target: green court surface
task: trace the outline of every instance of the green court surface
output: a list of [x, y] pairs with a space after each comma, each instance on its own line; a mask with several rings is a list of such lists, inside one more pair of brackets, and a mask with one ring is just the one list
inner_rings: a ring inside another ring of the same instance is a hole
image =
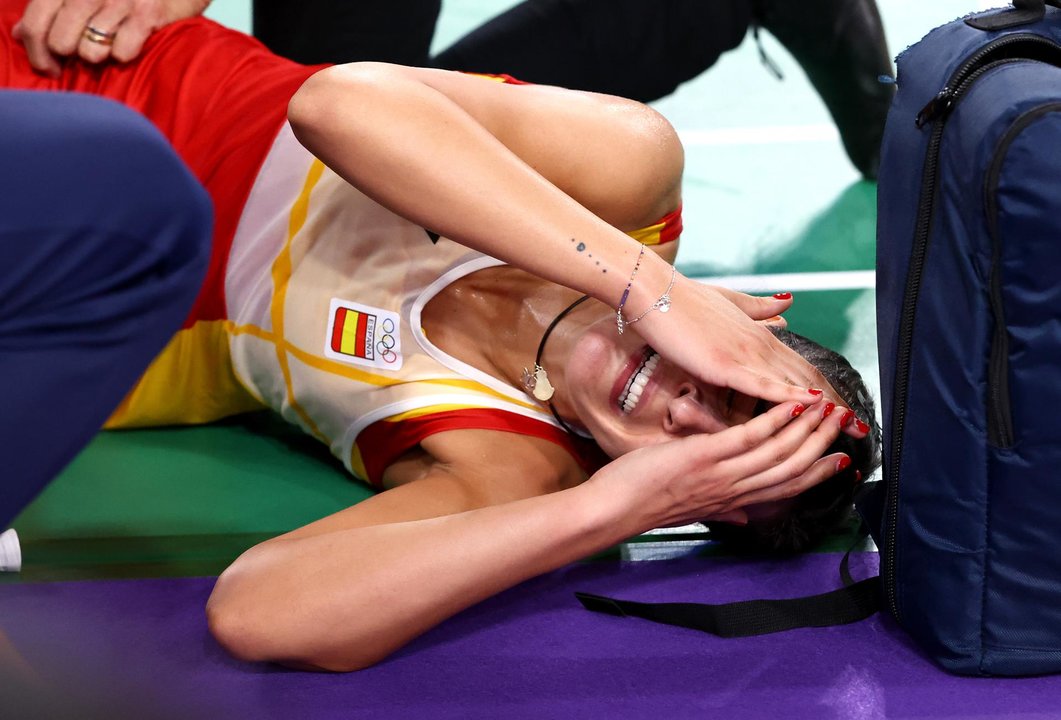
[[[778, 82], [761, 65], [756, 48], [750, 40], [657, 107], [676, 125], [686, 145], [685, 230], [679, 268], [696, 277], [742, 276], [733, 285], [748, 285], [747, 275], [770, 275], [755, 291], [795, 290], [796, 304], [787, 316], [791, 328], [846, 353], [874, 389], [877, 375], [872, 277], [875, 247], [875, 185], [862, 181], [847, 161], [827, 113], [796, 64], [772, 38], [763, 38], [767, 53], [784, 69], [785, 81]], [[351, 480], [321, 446], [267, 415], [255, 415], [209, 427], [102, 433], [13, 524], [22, 535], [25, 570], [19, 575], [0, 575], [0, 583], [64, 579], [216, 574], [242, 550], [262, 540], [364, 499], [371, 491]], [[979, 7], [968, 0], [880, 0], [893, 52], [898, 52], [935, 26]], [[440, 48], [511, 3], [487, 0], [446, 0], [435, 43]], [[242, 30], [249, 28], [249, 4], [240, 0], [215, 0], [209, 15]]]

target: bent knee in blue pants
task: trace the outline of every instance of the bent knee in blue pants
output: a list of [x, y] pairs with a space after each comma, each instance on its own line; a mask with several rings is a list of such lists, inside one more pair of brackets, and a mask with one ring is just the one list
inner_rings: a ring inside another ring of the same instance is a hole
[[184, 319], [199, 289], [208, 262], [212, 213], [208, 196], [161, 135], [144, 117], [114, 102], [81, 94], [0, 91], [0, 154], [6, 166], [0, 178], [0, 391], [4, 401], [0, 430], [0, 530], [84, 446]]

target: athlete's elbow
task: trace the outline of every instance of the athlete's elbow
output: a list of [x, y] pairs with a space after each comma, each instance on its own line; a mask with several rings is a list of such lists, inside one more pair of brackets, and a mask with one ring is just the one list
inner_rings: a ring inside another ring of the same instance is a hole
[[346, 131], [352, 130], [360, 118], [367, 116], [363, 109], [371, 106], [378, 94], [387, 92], [400, 68], [383, 63], [371, 62], [359, 62], [326, 68], [309, 77], [289, 101], [287, 116], [297, 138], [305, 144], [306, 139], [326, 132], [335, 127], [341, 127]]
[[260, 586], [254, 593], [255, 578], [248, 576], [245, 559], [254, 549], [243, 555], [219, 577], [206, 605], [206, 618], [209, 631], [220, 646], [236, 659], [248, 662], [264, 662], [276, 660], [275, 648], [276, 634], [283, 629], [276, 627], [267, 628], [266, 614]]
[[211, 602], [207, 605], [207, 619], [210, 632], [221, 648], [234, 658], [243, 662], [279, 664], [296, 670], [343, 673], [352, 672], [370, 667], [386, 657], [356, 656], [347, 653], [337, 654], [327, 651], [316, 650], [300, 642], [286, 642], [279, 638], [287, 629], [260, 622], [253, 613], [243, 612], [225, 601]]
[[350, 628], [338, 646], [332, 633], [321, 632], [323, 623], [298, 612], [298, 608], [305, 605], [305, 599], [276, 592], [277, 578], [270, 577], [268, 555], [260, 546], [247, 552], [219, 577], [206, 606], [206, 618], [209, 631], [220, 647], [233, 657], [244, 662], [275, 663], [302, 670], [334, 672], [351, 672], [371, 666], [386, 657], [388, 650], [375, 652], [371, 642], [359, 642]]

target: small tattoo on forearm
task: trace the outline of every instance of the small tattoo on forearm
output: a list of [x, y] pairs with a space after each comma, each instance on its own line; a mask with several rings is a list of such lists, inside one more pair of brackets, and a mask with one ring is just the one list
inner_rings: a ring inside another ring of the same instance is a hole
[[[587, 245], [583, 242], [578, 242], [575, 238], [571, 238], [570, 241], [572, 243], [577, 243], [575, 248], [577, 252], [581, 253], [587, 250]], [[601, 269], [602, 274], [606, 274], [608, 270], [603, 268]], [[588, 258], [593, 258], [593, 253], [587, 253]], [[599, 267], [601, 263], [599, 261], [595, 261], [595, 265]]]

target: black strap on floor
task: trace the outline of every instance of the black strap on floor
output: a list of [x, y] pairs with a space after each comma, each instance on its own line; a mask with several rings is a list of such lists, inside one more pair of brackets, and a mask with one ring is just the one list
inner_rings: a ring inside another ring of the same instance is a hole
[[863, 620], [877, 612], [881, 606], [881, 588], [879, 575], [855, 583], [849, 571], [849, 554], [867, 537], [862, 533], [841, 560], [840, 573], [844, 587], [817, 595], [785, 599], [762, 599], [719, 604], [681, 603], [643, 603], [621, 600], [580, 592], [574, 594], [586, 609], [611, 615], [643, 618], [654, 622], [699, 630], [724, 638], [748, 637], [807, 627], [824, 627], [847, 624]]
[[724, 638], [745, 637], [807, 627], [822, 627], [852, 623], [865, 619], [880, 609], [879, 577], [875, 576], [849, 586], [819, 595], [787, 599], [741, 601], [726, 604], [666, 603], [651, 604], [626, 601], [577, 592], [576, 597], [588, 610], [622, 616], [638, 617], [660, 623], [699, 630]]

